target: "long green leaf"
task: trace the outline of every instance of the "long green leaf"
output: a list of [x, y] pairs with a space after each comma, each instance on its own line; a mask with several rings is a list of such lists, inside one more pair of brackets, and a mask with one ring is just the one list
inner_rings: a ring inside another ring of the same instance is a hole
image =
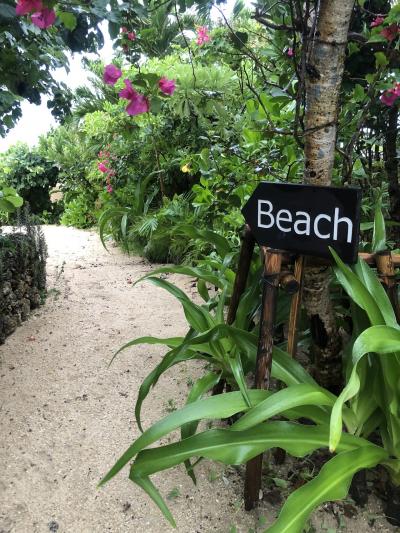
[[128, 348], [132, 346], [141, 344], [160, 345], [164, 345], [172, 348], [180, 346], [184, 340], [184, 337], [160, 338], [149, 336], [144, 336], [146, 337], [141, 337], [130, 341], [117, 350], [110, 361], [109, 366], [110, 366], [119, 353]]
[[382, 211], [382, 199], [383, 198], [379, 197], [375, 209], [373, 230], [372, 249], [374, 253], [382, 251], [386, 249], [386, 233], [385, 222]]
[[318, 386], [307, 384], [297, 384], [281, 390], [275, 393], [268, 398], [249, 410], [237, 421], [231, 427], [232, 430], [244, 430], [255, 426], [289, 409], [306, 405], [329, 406], [333, 406], [336, 399], [334, 395]]
[[[186, 404], [192, 403], [198, 400], [218, 383], [222, 375], [211, 372], [198, 379], [193, 385], [187, 398]], [[195, 434], [198, 426], [199, 421], [195, 420], [181, 426], [181, 438], [182, 440]], [[185, 463], [185, 467], [188, 474], [192, 479], [195, 484], [197, 482], [189, 459]]]
[[[329, 428], [320, 426], [306, 426], [285, 422], [271, 422], [242, 431], [236, 431], [221, 429], [212, 429], [176, 443], [151, 449], [147, 449], [139, 453], [130, 471], [130, 479], [140, 485], [153, 498], [153, 494], [144, 487], [142, 481], [147, 480], [150, 475], [168, 469], [181, 463], [192, 457], [203, 457], [214, 460], [220, 461], [225, 464], [242, 464], [263, 452], [274, 447], [280, 447], [296, 457], [302, 457], [311, 452], [327, 445], [329, 436]], [[387, 453], [380, 448], [372, 445], [363, 439], [345, 433], [339, 447], [341, 452], [353, 451], [362, 448], [376, 451], [374, 457], [379, 457], [375, 463], [371, 459], [372, 451], [368, 455], [370, 463], [367, 462], [365, 453], [360, 455], [365, 461], [360, 464], [376, 464], [387, 457]], [[305, 508], [297, 508], [297, 528], [318, 504], [330, 498], [339, 484], [335, 484], [333, 472], [321, 475], [325, 490], [319, 496], [323, 498], [318, 502], [314, 495], [315, 489], [310, 491], [314, 497], [308, 503]], [[284, 508], [286, 517], [277, 519], [283, 526], [290, 521], [295, 524], [292, 510], [289, 505], [289, 510]], [[160, 504], [154, 497], [153, 499], [168, 520], [171, 514], [165, 512], [165, 503]], [[276, 532], [298, 533], [301, 529], [275, 529]], [[326, 477], [330, 483], [327, 490]], [[153, 486], [152, 491], [157, 489]]]
[[[181, 409], [160, 420], [140, 435], [118, 460], [115, 464], [100, 482], [102, 484], [109, 480], [116, 474], [139, 452], [165, 435], [187, 423], [197, 420], [210, 420], [228, 418], [236, 414], [247, 410], [248, 406], [240, 392], [233, 392], [215, 396], [191, 403], [185, 406]], [[255, 405], [266, 398], [270, 394], [266, 391], [262, 390], [249, 390], [249, 396], [252, 405]]]
[[392, 354], [400, 350], [400, 328], [394, 328], [387, 326], [372, 326], [359, 335], [353, 347], [353, 369], [348, 382], [335, 403], [332, 410], [330, 428], [330, 442], [329, 444], [331, 452], [335, 450], [340, 440], [342, 431], [342, 411], [345, 402], [349, 400], [357, 394], [360, 388], [360, 381], [357, 370], [359, 362], [365, 354], [372, 352], [376, 352], [380, 354]]
[[346, 265], [343, 262], [332, 248], [329, 248], [336, 262], [337, 266], [334, 270], [339, 281], [353, 301], [367, 313], [372, 325], [380, 325], [385, 323], [384, 318], [379, 308], [379, 304], [376, 302], [362, 282], [354, 272]]
[[342, 499], [347, 496], [351, 480], [355, 473], [362, 469], [374, 467], [388, 457], [386, 451], [376, 446], [369, 445], [341, 453], [326, 463], [315, 478], [291, 494], [286, 501], [277, 520], [265, 533], [301, 533], [306, 522], [313, 511], [322, 503]]

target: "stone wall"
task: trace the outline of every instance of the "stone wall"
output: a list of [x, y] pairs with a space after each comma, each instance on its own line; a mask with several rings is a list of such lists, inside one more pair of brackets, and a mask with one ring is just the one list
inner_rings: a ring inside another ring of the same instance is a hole
[[27, 319], [31, 310], [39, 306], [44, 301], [46, 286], [46, 276], [45, 272], [47, 251], [44, 237], [39, 227], [32, 226], [14, 233], [0, 234], [0, 344], [4, 342], [6, 337], [12, 333], [22, 321]]

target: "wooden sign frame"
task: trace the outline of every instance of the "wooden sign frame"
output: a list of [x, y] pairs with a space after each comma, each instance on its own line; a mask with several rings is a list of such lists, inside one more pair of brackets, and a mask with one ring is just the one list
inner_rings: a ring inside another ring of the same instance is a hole
[[[330, 260], [306, 257], [302, 255], [295, 256], [285, 251], [260, 246], [264, 264], [261, 315], [254, 384], [255, 388], [262, 389], [268, 389], [270, 384], [274, 330], [279, 287], [292, 295], [288, 327], [288, 343], [287, 350], [291, 357], [296, 357], [297, 341], [296, 335], [299, 314], [301, 307], [304, 269], [306, 265], [313, 266], [320, 264], [333, 264]], [[359, 253], [358, 256], [366, 261], [369, 265], [376, 266], [378, 273], [392, 303], [397, 320], [400, 324], [400, 307], [398, 299], [395, 267], [400, 266], [400, 255], [392, 254], [389, 250], [374, 254]], [[227, 323], [232, 324], [235, 318], [240, 299], [245, 290], [255, 245], [255, 239], [250, 227], [246, 225], [242, 240], [237, 271], [227, 317]], [[249, 461], [246, 465], [246, 473], [244, 493], [245, 510], [252, 510], [259, 500], [262, 478], [262, 469], [263, 453]]]

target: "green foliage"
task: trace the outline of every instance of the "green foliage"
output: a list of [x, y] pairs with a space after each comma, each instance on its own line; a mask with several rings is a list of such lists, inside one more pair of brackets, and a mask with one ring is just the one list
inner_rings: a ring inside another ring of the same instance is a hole
[[56, 185], [58, 177], [58, 171], [56, 167], [45, 159], [37, 149], [30, 149], [26, 144], [18, 143], [10, 148], [0, 156], [0, 182], [16, 190], [23, 200], [29, 204], [32, 213], [39, 215], [44, 211], [53, 214], [55, 219], [57, 216], [57, 209], [50, 201], [50, 191]]

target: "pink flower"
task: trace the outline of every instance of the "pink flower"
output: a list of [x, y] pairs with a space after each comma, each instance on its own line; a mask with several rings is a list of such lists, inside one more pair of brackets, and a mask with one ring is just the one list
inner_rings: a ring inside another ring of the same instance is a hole
[[397, 24], [395, 23], [394, 23], [389, 26], [386, 27], [379, 33], [383, 36], [390, 42], [394, 40], [397, 36], [399, 32], [399, 28]]
[[201, 46], [207, 42], [211, 41], [211, 38], [208, 32], [208, 28], [204, 26], [202, 26], [197, 28], [197, 38], [196, 43], [200, 46]]
[[287, 55], [288, 57], [292, 57], [294, 56], [294, 52], [292, 47], [289, 47], [287, 51]]
[[127, 28], [123, 26], [122, 28], [121, 26], [121, 33], [127, 33], [128, 31], [128, 29]]
[[16, 7], [16, 13], [18, 16], [23, 15], [25, 15], [29, 13], [39, 11], [43, 9], [43, 6], [41, 0], [18, 0]]
[[388, 106], [392, 106], [398, 97], [399, 95], [396, 90], [397, 89], [389, 89], [383, 93], [380, 97], [380, 101], [384, 104]]
[[113, 188], [109, 183], [106, 188], [107, 191], [110, 195], [113, 191]]
[[143, 95], [136, 92], [137, 96], [135, 98], [130, 100], [130, 102], [126, 108], [127, 113], [132, 116], [148, 112], [150, 107], [148, 99]]
[[103, 75], [103, 79], [106, 84], [111, 85], [115, 85], [115, 84], [122, 75], [122, 71], [117, 67], [113, 64], [110, 64], [105, 67]]
[[130, 80], [125, 78], [124, 82], [126, 87], [120, 91], [119, 95], [121, 98], [129, 100], [129, 104], [126, 108], [127, 113], [132, 116], [147, 112], [149, 111], [149, 102], [147, 98], [143, 95], [139, 93], [134, 89]]
[[32, 14], [31, 19], [32, 23], [41, 29], [45, 29], [53, 25], [56, 19], [56, 14], [54, 9], [45, 8]]
[[165, 77], [163, 77], [158, 81], [159, 88], [164, 94], [171, 95], [173, 94], [176, 88], [175, 80], [170, 80]]
[[370, 26], [371, 28], [379, 26], [384, 22], [384, 17], [383, 17], [380, 15], [378, 15], [372, 22]]
[[131, 31], [133, 32], [129, 32], [127, 35], [127, 37], [130, 41], [134, 41], [136, 39], [136, 35], [135, 32]]
[[99, 162], [101, 163], [98, 163], [98, 168], [101, 172], [106, 173], [108, 172], [108, 168], [106, 166], [103, 162]]

